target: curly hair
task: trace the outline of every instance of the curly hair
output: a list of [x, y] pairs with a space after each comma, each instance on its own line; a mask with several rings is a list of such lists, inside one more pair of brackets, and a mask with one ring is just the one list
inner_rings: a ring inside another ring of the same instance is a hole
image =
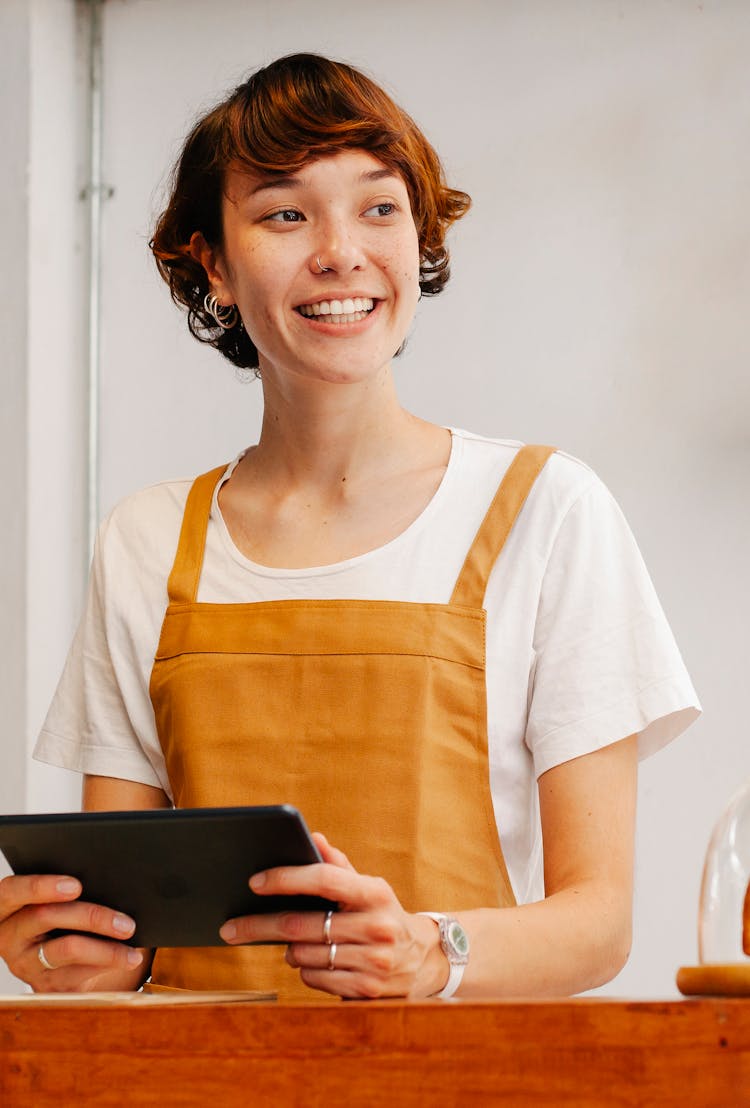
[[199, 340], [214, 346], [237, 367], [258, 368], [258, 350], [241, 324], [224, 331], [205, 309], [204, 298], [210, 287], [204, 268], [190, 254], [190, 239], [198, 231], [211, 247], [222, 245], [222, 201], [226, 171], [232, 165], [271, 175], [296, 172], [312, 160], [356, 147], [370, 152], [385, 165], [399, 173], [406, 186], [417, 231], [420, 256], [420, 287], [424, 295], [435, 295], [443, 289], [449, 278], [449, 254], [444, 242], [448, 227], [467, 212], [472, 200], [466, 193], [448, 187], [438, 155], [411, 118], [371, 79], [350, 65], [305, 52], [284, 57], [260, 69], [192, 127], [173, 172], [169, 203], [159, 218], [150, 246], [174, 302], [187, 309], [189, 330]]

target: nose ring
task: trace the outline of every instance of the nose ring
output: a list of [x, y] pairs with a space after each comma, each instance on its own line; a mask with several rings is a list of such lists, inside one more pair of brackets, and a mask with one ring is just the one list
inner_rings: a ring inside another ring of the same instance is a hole
[[315, 260], [318, 266], [320, 274], [331, 271], [331, 267], [327, 267], [323, 266], [320, 260], [320, 256], [316, 256]]

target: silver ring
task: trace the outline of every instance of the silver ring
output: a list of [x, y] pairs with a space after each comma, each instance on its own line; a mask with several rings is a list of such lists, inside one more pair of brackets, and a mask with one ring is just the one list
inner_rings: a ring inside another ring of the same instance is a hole
[[326, 915], [323, 930], [323, 935], [324, 941], [328, 946], [332, 945], [331, 932], [332, 919], [333, 915], [333, 910], [329, 910]]
[[330, 271], [330, 267], [326, 267], [322, 265], [319, 255], [315, 259], [319, 269], [319, 272], [322, 274]]
[[335, 961], [337, 950], [337, 943], [332, 943], [329, 948], [329, 955], [327, 969], [331, 971], [335, 970]]
[[48, 960], [44, 952], [43, 944], [40, 944], [37, 951], [38, 959], [44, 969], [50, 971], [56, 969]]

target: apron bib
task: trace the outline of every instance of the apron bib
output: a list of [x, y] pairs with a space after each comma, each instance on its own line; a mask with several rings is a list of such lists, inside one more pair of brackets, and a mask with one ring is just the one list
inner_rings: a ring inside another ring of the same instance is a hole
[[[484, 595], [489, 574], [533, 484], [553, 448], [525, 446], [512, 461], [470, 549], [448, 604], [347, 600], [294, 600], [234, 604], [196, 602], [213, 493], [225, 466], [199, 477], [190, 489], [168, 592], [169, 599], [150, 681], [150, 695], [176, 807], [293, 804], [313, 830], [320, 830], [347, 855], [358, 871], [385, 877], [408, 912], [511, 906], [515, 901], [499, 841], [490, 790], [486, 720]], [[160, 949], [153, 960], [153, 985], [187, 989], [255, 989], [276, 992], [280, 998], [326, 999], [305, 986], [284, 960], [284, 945]]]

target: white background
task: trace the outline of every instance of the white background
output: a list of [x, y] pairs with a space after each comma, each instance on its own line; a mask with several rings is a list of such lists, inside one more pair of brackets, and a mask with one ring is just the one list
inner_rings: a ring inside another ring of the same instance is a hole
[[[641, 997], [674, 995], [674, 970], [697, 959], [696, 919], [700, 871], [711, 828], [733, 790], [750, 772], [742, 699], [747, 672], [750, 428], [748, 301], [750, 290], [750, 5], [740, 0], [698, 4], [664, 0], [475, 0], [353, 5], [350, 1], [108, 0], [104, 7], [104, 176], [115, 192], [104, 211], [100, 512], [143, 483], [207, 470], [255, 439], [260, 417], [258, 386], [237, 384], [231, 366], [192, 340], [155, 272], [146, 247], [169, 168], [190, 122], [254, 68], [283, 53], [310, 49], [343, 58], [371, 72], [411, 112], [443, 156], [451, 183], [473, 195], [474, 209], [452, 232], [453, 280], [442, 296], [423, 303], [397, 377], [404, 404], [424, 417], [491, 435], [555, 443], [591, 463], [614, 492], [632, 524], [704, 705], [705, 716], [686, 736], [641, 767], [635, 945], [630, 964], [606, 992]], [[66, 0], [10, 0], [4, 17], [11, 33], [28, 46], [29, 65], [2, 89], [3, 111], [27, 82], [29, 188], [0, 176], [0, 186], [25, 214], [24, 266], [29, 266], [23, 341], [10, 349], [7, 395], [18, 402], [29, 448], [16, 465], [21, 477], [4, 495], [25, 520], [25, 530], [0, 553], [7, 607], [23, 635], [3, 642], [3, 670], [24, 658], [24, 680], [7, 691], [8, 735], [0, 759], [3, 810], [76, 808], [79, 783], [26, 759], [59, 672], [81, 603], [85, 508], [83, 484], [85, 243], [82, 206], [85, 72], [75, 16], [85, 9]], [[19, 582], [18, 549], [24, 553], [25, 579]], [[27, 368], [22, 397], [18, 366]]]

